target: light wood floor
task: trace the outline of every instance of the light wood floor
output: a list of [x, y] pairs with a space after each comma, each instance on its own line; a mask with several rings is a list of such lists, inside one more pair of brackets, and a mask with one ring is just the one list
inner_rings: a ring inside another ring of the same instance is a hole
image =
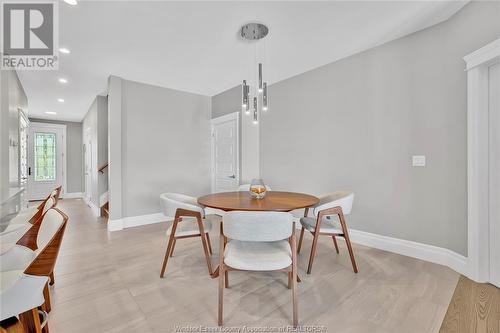
[[[59, 206], [70, 217], [55, 271], [56, 285], [51, 289], [52, 309], [49, 319], [51, 332], [173, 332], [176, 326], [217, 326], [217, 281], [209, 278], [200, 239], [179, 240], [164, 279], [158, 278], [167, 240], [165, 234], [167, 224], [163, 223], [107, 233], [105, 222], [92, 216], [90, 209], [79, 199], [60, 200]], [[298, 285], [299, 297], [299, 324], [304, 325], [323, 325], [328, 332], [413, 333], [438, 332], [459, 277], [457, 273], [445, 267], [375, 249], [355, 245], [354, 249], [360, 272], [354, 275], [344, 243], [340, 240], [341, 250], [340, 256], [335, 253], [331, 238], [321, 236], [312, 275], [305, 274], [312, 236], [306, 235], [299, 261], [299, 273], [303, 281]], [[286, 288], [287, 277], [285, 273], [250, 273], [232, 272], [230, 276], [230, 288], [225, 290], [225, 325], [231, 327], [247, 325], [257, 327], [291, 325], [291, 291]], [[213, 264], [217, 262], [218, 228], [214, 228], [211, 236], [214, 249]]]
[[477, 283], [461, 275], [441, 328], [439, 333], [496, 333], [500, 332], [500, 289], [490, 284], [482, 283]]

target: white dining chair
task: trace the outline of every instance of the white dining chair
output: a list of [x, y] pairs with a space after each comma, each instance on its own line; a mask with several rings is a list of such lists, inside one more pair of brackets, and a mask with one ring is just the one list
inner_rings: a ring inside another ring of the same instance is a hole
[[204, 209], [197, 202], [196, 198], [181, 194], [175, 193], [164, 193], [160, 195], [161, 206], [164, 215], [168, 217], [174, 217], [173, 224], [167, 229], [167, 235], [169, 238], [161, 271], [160, 277], [163, 278], [167, 266], [168, 258], [172, 256], [176, 244], [176, 240], [185, 238], [196, 237], [201, 238], [209, 274], [212, 275], [211, 257], [212, 251], [209, 235], [212, 225], [210, 221], [206, 219]]
[[345, 239], [354, 272], [357, 273], [358, 271], [349, 236], [349, 232], [345, 220], [345, 215], [350, 214], [352, 207], [354, 197], [353, 193], [345, 191], [337, 191], [319, 197], [319, 203], [311, 208], [313, 209], [313, 217], [309, 216], [309, 208], [306, 208], [304, 216], [299, 220], [302, 226], [300, 236], [297, 253], [300, 253], [305, 230], [309, 231], [313, 236], [313, 241], [310, 254], [307, 274], [311, 273], [317, 245], [317, 242], [320, 235], [326, 235], [331, 236], [338, 255], [339, 250], [336, 237], [341, 237]]
[[[243, 185], [239, 185], [238, 190], [239, 192], [246, 191], [250, 191], [250, 188], [251, 184], [241, 184]], [[265, 185], [266, 191], [271, 191], [271, 187], [267, 185]]]
[[295, 224], [292, 214], [284, 212], [249, 212], [233, 211], [225, 214], [220, 229], [219, 281], [218, 323], [220, 327], [223, 323], [223, 294], [224, 286], [228, 287], [227, 279], [229, 271], [283, 271], [288, 273], [288, 287], [292, 289], [293, 317], [293, 327], [297, 326], [298, 318], [296, 285], [297, 281], [297, 268], [295, 244]]

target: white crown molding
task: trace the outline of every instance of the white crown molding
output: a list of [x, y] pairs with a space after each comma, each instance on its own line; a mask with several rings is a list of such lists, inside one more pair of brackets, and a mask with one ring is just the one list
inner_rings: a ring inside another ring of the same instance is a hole
[[152, 224], [169, 221], [173, 220], [173, 217], [168, 217], [161, 213], [153, 213], [155, 214], [142, 215], [138, 216], [126, 217], [119, 219], [112, 220], [108, 220], [108, 231], [117, 231], [122, 230], [128, 228], [146, 225]]
[[467, 71], [477, 66], [485, 64], [495, 60], [500, 57], [500, 39], [498, 39], [463, 57], [463, 59], [466, 63], [466, 71]]
[[467, 80], [467, 168], [468, 186], [467, 190], [468, 202], [468, 215], [467, 219], [468, 225], [468, 277], [477, 282], [490, 282], [489, 246], [489, 235], [490, 231], [489, 220], [489, 116], [489, 91], [489, 74], [488, 67], [500, 61], [500, 39], [498, 39], [471, 53], [463, 58], [466, 63]]

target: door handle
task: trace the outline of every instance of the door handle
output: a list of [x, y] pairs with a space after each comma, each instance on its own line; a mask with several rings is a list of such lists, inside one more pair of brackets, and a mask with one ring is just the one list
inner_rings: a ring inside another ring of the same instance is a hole
[[232, 175], [230, 176], [227, 177], [230, 178], [235, 179], [235, 175]]
[[32, 176], [31, 175], [31, 167], [28, 167], [28, 175]]

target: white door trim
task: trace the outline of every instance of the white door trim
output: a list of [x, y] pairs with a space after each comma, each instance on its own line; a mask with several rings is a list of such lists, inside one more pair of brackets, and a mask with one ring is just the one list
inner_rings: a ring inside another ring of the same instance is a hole
[[[67, 191], [67, 186], [66, 188], [67, 180], [67, 163], [66, 140], [67, 134], [66, 132], [67, 126], [64, 124], [45, 123], [35, 122], [30, 122], [29, 125], [30, 127], [49, 128], [58, 128], [62, 129], [63, 134], [62, 143], [63, 162], [62, 179], [62, 186], [61, 197], [64, 197], [64, 195]], [[31, 137], [30, 140], [32, 139]]]
[[241, 178], [240, 171], [240, 112], [238, 111], [231, 113], [226, 115], [211, 119], [211, 181], [211, 188], [212, 194], [215, 190], [215, 168], [214, 131], [214, 126], [218, 124], [233, 120], [236, 120], [236, 156], [237, 163], [236, 164], [236, 175], [239, 185], [240, 176]]
[[489, 44], [463, 58], [466, 63], [467, 79], [467, 156], [468, 162], [467, 166], [468, 188], [468, 277], [479, 282], [489, 282], [489, 276], [489, 181], [489, 152], [488, 81], [488, 66], [500, 60], [500, 38]]

